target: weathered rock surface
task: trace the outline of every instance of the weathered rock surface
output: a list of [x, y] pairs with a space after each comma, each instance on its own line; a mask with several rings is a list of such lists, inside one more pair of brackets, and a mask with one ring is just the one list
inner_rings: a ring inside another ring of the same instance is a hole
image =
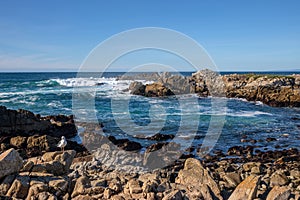
[[136, 151], [141, 149], [142, 147], [143, 146], [139, 143], [134, 141], [130, 141], [129, 139], [117, 139], [113, 136], [109, 136], [108, 138], [113, 144], [122, 149], [128, 151]]
[[[59, 152], [48, 152], [43, 155], [41, 159], [42, 159], [43, 163], [40, 164], [40, 167], [45, 169], [47, 171], [45, 172], [51, 173], [55, 175], [62, 175], [68, 173], [70, 166], [71, 165], [76, 154], [77, 153], [73, 150], [67, 150], [69, 151]], [[32, 171], [38, 171], [33, 169], [36, 169], [33, 167]]]
[[186, 160], [184, 165], [184, 169], [179, 171], [178, 176], [176, 179], [176, 183], [182, 184], [185, 185], [192, 185], [192, 186], [200, 189], [204, 185], [206, 185], [212, 193], [211, 196], [219, 199], [223, 199], [221, 195], [220, 194], [220, 190], [217, 184], [210, 175], [208, 171], [201, 165], [200, 161], [192, 158], [190, 158]]
[[6, 195], [12, 197], [23, 199], [25, 199], [27, 196], [30, 185], [29, 186], [30, 178], [30, 177], [26, 175], [20, 175], [16, 177], [16, 178], [12, 184]]
[[267, 200], [285, 200], [289, 199], [290, 193], [291, 195], [291, 190], [287, 187], [285, 187], [275, 186], [269, 193], [266, 199]]
[[20, 109], [21, 110], [10, 110], [3, 106], [0, 106], [0, 136], [11, 136], [9, 137], [18, 136], [30, 136], [36, 134], [42, 135], [46, 134], [51, 136], [58, 137], [64, 136], [68, 138], [76, 136], [77, 131], [72, 116], [65, 116], [61, 115], [57, 116], [53, 116], [41, 117], [29, 111]]
[[130, 84], [129, 89], [131, 92], [131, 94], [139, 95], [143, 95], [144, 97], [145, 93], [145, 88], [147, 87], [140, 82], [136, 81], [134, 82], [133, 82]]
[[231, 195], [229, 199], [230, 200], [251, 200], [255, 198], [256, 196], [257, 189], [260, 182], [261, 177], [260, 176], [256, 176], [250, 175], [250, 176], [246, 178], [243, 182], [240, 183]]
[[[75, 155], [75, 151], [67, 151], [63, 152], [50, 152], [46, 153], [40, 158], [32, 158], [28, 160], [20, 171], [18, 166], [18, 171], [11, 175], [6, 176], [4, 179], [0, 179], [0, 196], [13, 197], [19, 199], [63, 199], [65, 195], [69, 196], [70, 185], [70, 181], [68, 177], [69, 170], [72, 163]], [[22, 161], [21, 165], [24, 163]]]
[[271, 187], [276, 186], [282, 186], [287, 185], [287, 184], [289, 181], [287, 177], [283, 171], [281, 170], [277, 170], [279, 171], [274, 172], [271, 177], [270, 182]]
[[8, 175], [14, 173], [18, 172], [22, 167], [23, 163], [23, 159], [22, 159], [17, 151], [13, 149], [10, 149], [0, 155], [0, 179], [3, 177]]
[[223, 76], [223, 80], [226, 86], [226, 97], [244, 98], [250, 101], [260, 101], [271, 106], [282, 107], [286, 106], [299, 107], [300, 105], [300, 86], [296, 80], [300, 77], [296, 76], [282, 76], [260, 75], [255, 75], [251, 74], [245, 75], [240, 75], [235, 74], [231, 75], [227, 75]]
[[[292, 150], [282, 152], [283, 158], [283, 163], [278, 164], [274, 164], [274, 159], [279, 152], [273, 152], [273, 157], [270, 152], [265, 154], [271, 158], [258, 161], [259, 157], [253, 157], [248, 160], [237, 158], [241, 164], [233, 164], [238, 162], [232, 158], [226, 159], [226, 157], [221, 160], [209, 156], [201, 162], [199, 160], [191, 158], [179, 160], [167, 167], [149, 171], [137, 167], [143, 160], [127, 161], [137, 168], [125, 168], [128, 157], [122, 157], [124, 151], [118, 150], [106, 154], [105, 151], [109, 151], [109, 146], [103, 144], [97, 155], [78, 158], [75, 160], [72, 159], [74, 153], [70, 151], [45, 153], [42, 157], [31, 158], [26, 161], [19, 173], [15, 173], [7, 176], [0, 179], [0, 196], [8, 198], [12, 197], [22, 199], [131, 199], [244, 199], [285, 199], [292, 198], [297, 199], [299, 196], [299, 188], [300, 178], [298, 169], [300, 165], [298, 160], [288, 159], [289, 154], [299, 157], [298, 151]], [[271, 178], [277, 174], [286, 174], [288, 181], [285, 186], [275, 186], [271, 187]], [[121, 159], [115, 164], [107, 165], [101, 164], [107, 159]], [[251, 175], [255, 167], [261, 167], [260, 175]], [[122, 170], [118, 169], [118, 164], [123, 165]], [[69, 171], [68, 166], [72, 163]]]
[[260, 101], [268, 105], [278, 107], [285, 107], [289, 106], [294, 107], [300, 107], [300, 75], [283, 76], [267, 75], [243, 74], [233, 74], [221, 76], [217, 73], [206, 69], [207, 70], [202, 70], [195, 73], [190, 77], [185, 77], [169, 73], [165, 73], [158, 76], [160, 77], [155, 76], [154, 83], [144, 85], [140, 82], [133, 82], [129, 88], [132, 94], [141, 95], [149, 97], [166, 96], [182, 94], [196, 93], [200, 96], [205, 97], [210, 96], [214, 96], [234, 98], [243, 98], [252, 101]]
[[154, 135], [146, 138], [146, 139], [151, 140], [153, 140], [160, 141], [173, 139], [175, 136], [170, 134], [166, 135], [168, 134], [164, 134], [158, 133]]

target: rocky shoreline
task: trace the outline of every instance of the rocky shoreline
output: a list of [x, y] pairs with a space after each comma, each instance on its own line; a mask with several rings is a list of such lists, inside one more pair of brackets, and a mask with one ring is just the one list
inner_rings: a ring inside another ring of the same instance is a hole
[[[4, 107], [0, 107], [0, 136], [1, 141], [0, 170], [0, 199], [150, 199], [161, 199], [165, 200], [178, 199], [275, 199], [300, 199], [300, 153], [298, 149], [288, 149], [269, 151], [261, 151], [252, 146], [246, 146], [241, 142], [241, 146], [230, 147], [227, 152], [215, 151], [203, 157], [198, 157], [194, 152], [199, 150], [192, 147], [183, 152], [181, 156], [161, 168], [156, 162], [161, 162], [170, 155], [177, 155], [179, 152], [175, 143], [168, 142], [173, 136], [159, 134], [146, 138], [157, 142], [147, 147], [143, 155], [140, 151], [142, 147], [139, 143], [125, 139], [117, 139], [113, 136], [107, 137], [86, 132], [81, 134], [85, 144], [93, 143], [93, 148], [87, 148], [70, 140], [77, 132], [75, 124], [72, 116], [51, 116], [43, 117], [24, 110], [10, 110]], [[60, 152], [56, 145], [61, 135], [65, 135], [68, 139], [68, 145], [65, 152]], [[93, 129], [93, 125], [85, 124], [86, 130]], [[269, 138], [270, 142], [275, 138]], [[170, 154], [164, 154], [165, 151]]]
[[168, 72], [160, 74], [156, 73], [152, 74], [145, 74], [137, 75], [133, 77], [127, 76], [119, 77], [122, 79], [144, 80], [144, 79], [153, 81], [153, 83], [147, 84], [145, 85], [140, 82], [136, 81], [131, 84], [129, 88], [132, 94], [150, 97], [159, 97], [175, 95], [195, 93], [202, 97], [215, 96], [215, 97], [242, 98], [251, 101], [259, 101], [271, 106], [278, 107], [300, 107], [300, 75], [283, 76], [275, 75], [238, 74], [223, 75], [222, 76], [215, 72], [206, 69], [193, 73], [191, 77], [186, 77], [172, 74]]
[[[93, 156], [89, 156], [74, 158], [76, 152], [72, 150], [64, 151], [48, 152], [39, 157], [34, 157], [24, 160], [19, 155], [14, 149], [9, 149], [0, 155], [0, 199], [7, 199], [128, 199], [161, 199], [165, 200], [178, 199], [266, 199], [299, 199], [300, 168], [299, 152], [294, 149], [284, 151], [270, 152], [263, 154], [266, 160], [255, 155], [251, 158], [245, 158], [240, 161], [224, 157], [208, 157], [201, 160], [193, 158], [180, 159], [170, 166], [148, 172], [124, 171], [109, 167], [103, 164]], [[281, 157], [277, 157], [281, 153]]]

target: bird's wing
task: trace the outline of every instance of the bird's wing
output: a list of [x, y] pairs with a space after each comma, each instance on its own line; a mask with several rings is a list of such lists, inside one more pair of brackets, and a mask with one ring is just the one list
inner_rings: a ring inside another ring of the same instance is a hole
[[57, 146], [60, 147], [63, 145], [63, 140], [60, 140]]

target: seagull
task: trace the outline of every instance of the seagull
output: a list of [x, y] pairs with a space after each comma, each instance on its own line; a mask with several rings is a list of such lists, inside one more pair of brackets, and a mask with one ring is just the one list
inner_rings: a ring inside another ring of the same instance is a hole
[[67, 144], [67, 140], [66, 139], [63, 135], [61, 138], [61, 139], [58, 144], [57, 147], [60, 147], [64, 153], [64, 148]]

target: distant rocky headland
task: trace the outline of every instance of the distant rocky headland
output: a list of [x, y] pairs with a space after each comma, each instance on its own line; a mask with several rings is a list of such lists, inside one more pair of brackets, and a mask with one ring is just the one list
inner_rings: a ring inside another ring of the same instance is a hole
[[186, 77], [178, 75], [174, 75], [168, 72], [160, 74], [156, 73], [150, 74], [145, 74], [137, 75], [132, 77], [128, 76], [120, 77], [123, 79], [144, 80], [144, 79], [153, 81], [153, 83], [147, 84], [143, 84], [138, 81], [132, 83], [129, 88], [132, 94], [150, 97], [158, 97], [184, 94], [195, 93], [202, 97], [206, 97], [210, 96], [215, 97], [242, 98], [251, 101], [259, 101], [271, 106], [278, 107], [300, 107], [300, 75], [283, 76], [279, 75], [269, 75], [247, 74], [236, 74], [224, 75], [222, 76], [215, 72], [206, 69], [193, 73], [191, 77]]

